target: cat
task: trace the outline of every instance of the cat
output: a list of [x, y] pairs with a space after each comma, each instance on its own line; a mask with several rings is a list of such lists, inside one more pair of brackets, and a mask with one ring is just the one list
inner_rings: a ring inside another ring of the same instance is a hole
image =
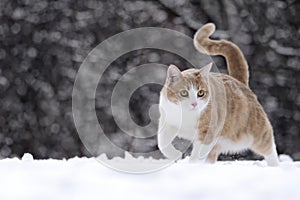
[[216, 163], [219, 153], [226, 153], [237, 152], [249, 149], [263, 156], [269, 166], [278, 166], [279, 164], [273, 133], [272, 125], [254, 93], [250, 89], [248, 83], [249, 75], [247, 62], [238, 46], [229, 41], [223, 40], [213, 40], [208, 38], [215, 30], [215, 24], [209, 23], [200, 28], [196, 33], [194, 37], [194, 46], [199, 52], [210, 55], [221, 55], [225, 57], [229, 74], [215, 73], [211, 72], [212, 63], [209, 64], [199, 69], [189, 69], [181, 72], [175, 65], [170, 65], [168, 69], [165, 84], [160, 92], [159, 109], [160, 114], [157, 137], [158, 141], [158, 147], [165, 157], [175, 160], [181, 158], [182, 152], [179, 151], [171, 144], [175, 137], [183, 138], [192, 142], [193, 146], [190, 158], [190, 162], [197, 162], [201, 160], [210, 163]]

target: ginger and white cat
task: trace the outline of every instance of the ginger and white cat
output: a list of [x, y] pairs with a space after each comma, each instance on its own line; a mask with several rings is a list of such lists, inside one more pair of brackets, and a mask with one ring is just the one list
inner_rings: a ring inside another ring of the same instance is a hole
[[225, 57], [227, 64], [229, 75], [210, 72], [212, 64], [208, 64], [200, 69], [189, 69], [181, 72], [176, 66], [172, 65], [168, 69], [166, 82], [160, 94], [160, 99], [159, 106], [161, 115], [159, 121], [158, 142], [158, 146], [161, 151], [167, 158], [174, 159], [181, 158], [182, 153], [175, 148], [172, 144], [173, 139], [177, 136], [191, 141], [193, 144], [190, 161], [204, 160], [210, 163], [215, 163], [220, 153], [235, 152], [247, 149], [250, 149], [263, 156], [269, 166], [278, 166], [278, 160], [272, 127], [262, 107], [258, 101], [256, 96], [249, 87], [248, 82], [248, 65], [242, 53], [238, 47], [231, 42], [223, 40], [218, 41], [209, 39], [209, 36], [215, 31], [215, 24], [209, 23], [198, 30], [194, 37], [194, 45], [198, 51], [211, 55], [221, 55]]

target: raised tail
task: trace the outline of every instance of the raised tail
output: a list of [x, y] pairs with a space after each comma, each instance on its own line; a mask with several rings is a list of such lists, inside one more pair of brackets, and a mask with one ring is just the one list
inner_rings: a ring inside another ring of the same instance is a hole
[[227, 67], [229, 72], [229, 75], [235, 78], [241, 82], [248, 86], [248, 82], [249, 76], [248, 66], [247, 62], [238, 46], [233, 43], [229, 41], [223, 40], [212, 40], [208, 38], [215, 30], [215, 25], [212, 23], [208, 23], [203, 26], [198, 30], [194, 36], [194, 45], [199, 52], [210, 55], [221, 55], [225, 57], [227, 63]]

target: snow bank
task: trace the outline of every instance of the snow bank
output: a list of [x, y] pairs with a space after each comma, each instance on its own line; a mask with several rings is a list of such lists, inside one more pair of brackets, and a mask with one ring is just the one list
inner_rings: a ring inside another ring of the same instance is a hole
[[[137, 175], [122, 173], [109, 169], [101, 164], [93, 158], [75, 158], [67, 160], [34, 160], [31, 155], [26, 154], [22, 160], [16, 159], [5, 159], [0, 161], [0, 199], [7, 200], [13, 199], [32, 200], [55, 200], [63, 200], [70, 199], [74, 200], [91, 199], [128, 199], [132, 200], [139, 199], [202, 199], [281, 199], [299, 199], [300, 192], [298, 192], [300, 183], [300, 162], [294, 162], [285, 156], [281, 156], [282, 159], [281, 166], [276, 168], [266, 167], [265, 161], [248, 161], [218, 162], [214, 165], [190, 164], [184, 160], [174, 164], [163, 170], [154, 173]], [[133, 160], [122, 162], [140, 162], [142, 158]]]

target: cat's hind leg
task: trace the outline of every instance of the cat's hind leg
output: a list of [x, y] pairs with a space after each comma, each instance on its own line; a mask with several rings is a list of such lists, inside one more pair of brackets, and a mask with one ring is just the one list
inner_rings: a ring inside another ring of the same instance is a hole
[[278, 166], [279, 164], [278, 156], [275, 143], [273, 139], [273, 135], [272, 130], [270, 130], [263, 134], [262, 135], [260, 138], [256, 138], [256, 142], [255, 140], [251, 148], [253, 151], [263, 156], [265, 159], [269, 167], [270, 166]]
[[278, 166], [279, 164], [278, 156], [275, 144], [273, 144], [272, 147], [271, 153], [264, 155], [263, 155], [269, 167], [270, 166]]

